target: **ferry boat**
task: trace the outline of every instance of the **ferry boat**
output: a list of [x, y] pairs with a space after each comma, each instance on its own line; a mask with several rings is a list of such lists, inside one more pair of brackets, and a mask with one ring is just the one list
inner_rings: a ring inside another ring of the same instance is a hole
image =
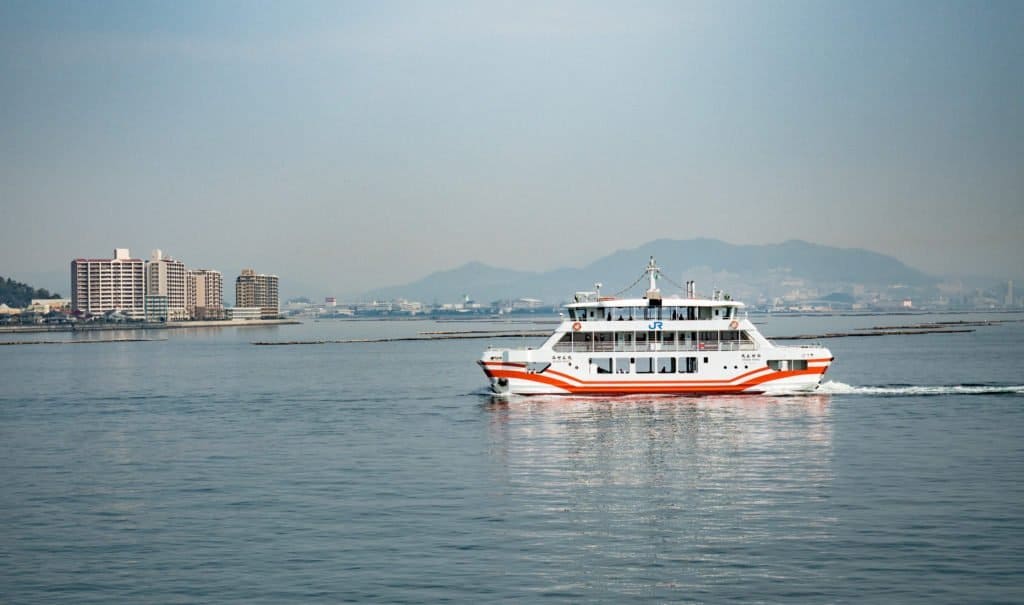
[[649, 278], [649, 288], [642, 298], [600, 297], [600, 283], [596, 292], [577, 292], [573, 303], [566, 305], [567, 316], [540, 348], [487, 348], [479, 362], [495, 394], [602, 394], [790, 394], [815, 391], [834, 358], [827, 348], [816, 346], [776, 346], [759, 333], [755, 325], [741, 312], [746, 306], [717, 291], [709, 298], [697, 298], [695, 282], [686, 282], [684, 296], [662, 297], [656, 281], [661, 275], [653, 257], [638, 281]]

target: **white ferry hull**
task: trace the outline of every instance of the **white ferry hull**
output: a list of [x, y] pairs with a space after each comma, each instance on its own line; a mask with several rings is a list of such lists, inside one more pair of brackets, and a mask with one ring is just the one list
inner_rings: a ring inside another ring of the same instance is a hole
[[500, 357], [516, 357], [517, 350], [494, 351], [487, 353], [479, 362], [495, 394], [513, 394], [524, 395], [547, 394], [623, 395], [630, 394], [785, 394], [815, 392], [833, 358], [827, 349], [795, 348], [806, 362], [806, 368], [779, 370], [771, 369], [760, 356], [744, 359], [735, 353], [709, 358], [726, 367], [719, 371], [707, 371], [697, 374], [658, 373], [642, 374], [592, 374], [584, 357], [573, 356], [556, 362], [542, 371], [527, 369], [532, 365], [543, 365], [536, 360], [542, 356], [542, 351], [526, 351], [528, 359], [503, 361]]

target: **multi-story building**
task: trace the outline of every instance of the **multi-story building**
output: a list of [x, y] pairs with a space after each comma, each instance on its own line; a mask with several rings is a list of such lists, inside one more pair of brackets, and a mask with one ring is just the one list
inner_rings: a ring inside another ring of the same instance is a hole
[[186, 307], [186, 270], [183, 263], [170, 257], [165, 257], [160, 249], [153, 251], [151, 259], [146, 265], [146, 296], [167, 296], [166, 309], [167, 319], [171, 321], [178, 321], [188, 319], [188, 313]]
[[187, 279], [187, 309], [189, 316], [193, 319], [223, 319], [223, 280], [221, 272], [210, 269], [189, 269]]
[[114, 259], [93, 259], [79, 258], [71, 261], [72, 309], [96, 315], [114, 311], [119, 311], [132, 319], [143, 319], [145, 314], [145, 264], [143, 260], [131, 258], [128, 248], [119, 248], [114, 250]]
[[145, 320], [148, 322], [165, 322], [169, 320], [168, 303], [168, 297], [165, 295], [151, 295], [147, 294], [145, 298], [146, 305], [145, 308]]
[[278, 277], [274, 275], [256, 274], [252, 268], [243, 269], [236, 281], [236, 307], [259, 307], [261, 311], [261, 318], [275, 318], [279, 316]]

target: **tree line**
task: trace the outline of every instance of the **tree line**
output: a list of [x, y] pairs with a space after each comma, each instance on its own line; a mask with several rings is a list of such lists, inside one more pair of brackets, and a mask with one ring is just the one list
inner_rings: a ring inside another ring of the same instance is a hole
[[0, 277], [0, 304], [6, 304], [11, 307], [23, 308], [29, 305], [32, 299], [60, 298], [60, 294], [52, 293], [45, 289], [36, 289], [26, 284], [7, 278]]

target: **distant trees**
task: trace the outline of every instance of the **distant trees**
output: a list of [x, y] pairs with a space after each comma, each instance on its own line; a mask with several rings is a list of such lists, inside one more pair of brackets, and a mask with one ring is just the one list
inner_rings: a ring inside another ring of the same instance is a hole
[[56, 293], [51, 294], [47, 289], [36, 289], [26, 284], [7, 278], [0, 277], [0, 304], [6, 304], [11, 307], [20, 308], [28, 306], [32, 299], [60, 298], [60, 295]]

